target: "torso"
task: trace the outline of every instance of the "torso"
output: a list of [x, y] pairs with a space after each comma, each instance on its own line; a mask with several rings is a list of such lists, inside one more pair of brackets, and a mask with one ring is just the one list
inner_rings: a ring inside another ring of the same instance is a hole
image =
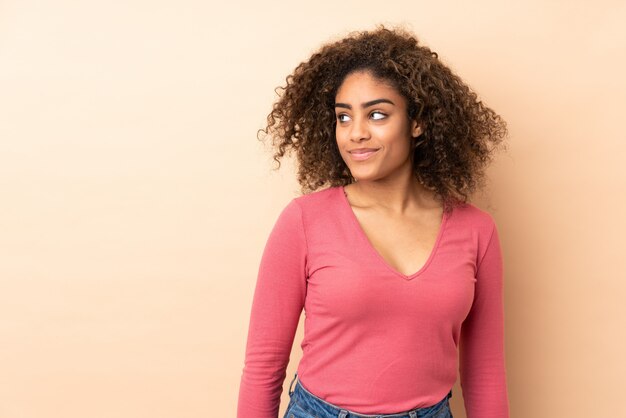
[[364, 208], [354, 204], [351, 198], [350, 187], [346, 185], [345, 190], [352, 209], [371, 245], [388, 264], [397, 271], [407, 276], [414, 274], [422, 268], [427, 261], [434, 247], [442, 222], [443, 208], [422, 210], [418, 213], [396, 217], [384, 214], [371, 208]]

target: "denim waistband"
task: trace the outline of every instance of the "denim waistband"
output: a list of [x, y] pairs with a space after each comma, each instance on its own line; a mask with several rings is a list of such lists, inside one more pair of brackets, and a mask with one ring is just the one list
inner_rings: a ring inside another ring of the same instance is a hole
[[319, 411], [324, 411], [326, 415], [341, 418], [424, 418], [435, 417], [441, 408], [445, 407], [449, 407], [447, 401], [452, 395], [452, 390], [441, 400], [432, 406], [412, 409], [407, 411], [388, 414], [362, 414], [337, 406], [322, 399], [313, 394], [302, 385], [299, 378], [296, 383], [295, 387], [292, 391], [293, 384], [297, 377], [297, 371], [291, 382], [289, 389], [289, 396], [295, 400], [295, 402], [305, 409]]

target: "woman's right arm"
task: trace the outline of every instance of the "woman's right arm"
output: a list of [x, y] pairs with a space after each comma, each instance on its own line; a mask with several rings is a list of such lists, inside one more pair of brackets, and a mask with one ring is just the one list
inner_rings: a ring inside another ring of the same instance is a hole
[[290, 354], [306, 295], [306, 267], [307, 249], [301, 208], [296, 199], [292, 199], [280, 214], [267, 240], [261, 260], [257, 278], [250, 317], [244, 364], [240, 385], [237, 412], [237, 418], [277, 418]]

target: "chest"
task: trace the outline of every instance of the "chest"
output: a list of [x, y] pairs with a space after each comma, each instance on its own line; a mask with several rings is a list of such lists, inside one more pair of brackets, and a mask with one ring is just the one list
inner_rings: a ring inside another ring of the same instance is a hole
[[362, 234], [364, 239], [375, 253], [390, 267], [402, 275], [409, 276], [417, 272], [426, 264], [434, 250], [442, 224], [442, 212], [435, 212], [421, 216], [394, 218], [354, 208], [355, 225], [357, 232]]
[[460, 323], [469, 311], [474, 297], [476, 248], [476, 235], [470, 230], [458, 228], [444, 220], [437, 222], [398, 223], [390, 221], [382, 222], [358, 215], [354, 218], [333, 219], [319, 229], [309, 230], [308, 241], [307, 282], [306, 311], [312, 315], [323, 315], [341, 320], [378, 320], [382, 318], [398, 318], [409, 317], [413, 320], [437, 323], [451, 320]]
[[365, 322], [387, 326], [390, 319], [401, 319], [413, 324], [422, 324], [461, 323], [468, 313], [472, 305], [475, 281], [472, 250], [468, 248], [460, 248], [453, 242], [444, 239], [443, 244], [437, 247], [433, 255], [418, 273], [408, 276], [396, 271], [374, 255], [356, 241], [352, 247], [324, 247], [311, 254], [311, 273], [308, 279], [305, 307], [308, 316], [332, 318], [340, 323]]

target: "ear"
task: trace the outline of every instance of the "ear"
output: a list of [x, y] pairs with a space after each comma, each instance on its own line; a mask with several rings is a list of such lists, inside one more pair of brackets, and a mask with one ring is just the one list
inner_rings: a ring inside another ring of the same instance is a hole
[[420, 124], [416, 120], [412, 120], [411, 123], [411, 136], [415, 138], [420, 136], [423, 132], [423, 130]]

